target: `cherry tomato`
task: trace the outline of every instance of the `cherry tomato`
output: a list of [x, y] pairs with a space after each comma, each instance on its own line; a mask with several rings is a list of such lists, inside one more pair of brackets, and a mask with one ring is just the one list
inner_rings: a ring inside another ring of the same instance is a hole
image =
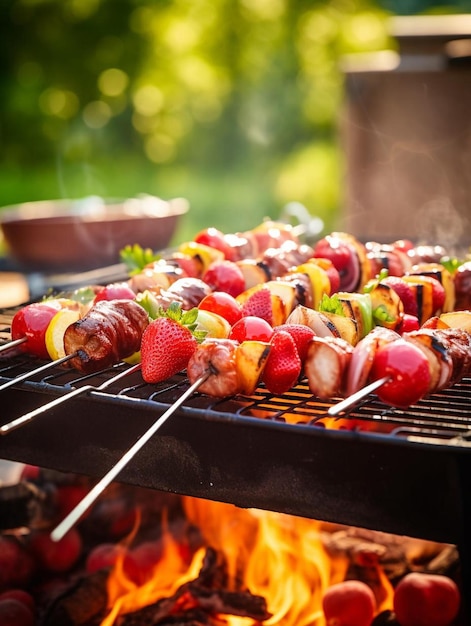
[[203, 244], [223, 252], [226, 259], [231, 259], [231, 247], [226, 241], [224, 233], [212, 226], [201, 231], [194, 237], [194, 241], [197, 243]]
[[355, 291], [359, 283], [361, 276], [361, 270], [359, 258], [354, 246], [334, 235], [330, 235], [319, 240], [314, 246], [314, 257], [328, 258], [339, 272], [340, 284], [340, 290], [345, 291]]
[[361, 581], [349, 580], [333, 585], [328, 588], [323, 597], [322, 604], [327, 626], [370, 626], [376, 610], [376, 602], [374, 594], [370, 587]]
[[121, 283], [113, 283], [105, 286], [97, 292], [94, 299], [94, 303], [104, 300], [115, 300], [122, 299], [133, 300], [136, 298], [136, 294], [129, 286], [125, 281]]
[[398, 339], [381, 346], [376, 350], [370, 374], [372, 381], [389, 375], [391, 380], [382, 385], [376, 392], [379, 398], [384, 402], [395, 407], [406, 408], [420, 400], [427, 392], [429, 388], [431, 377], [428, 360], [421, 350], [412, 344], [402, 339]]
[[245, 316], [233, 325], [229, 338], [229, 339], [237, 341], [241, 343], [248, 340], [252, 340], [269, 342], [272, 336], [274, 331], [268, 322], [261, 318], [254, 316]]
[[24, 307], [17, 312], [13, 318], [11, 328], [11, 336], [13, 341], [27, 336], [27, 341], [20, 345], [20, 349], [42, 359], [49, 359], [49, 355], [45, 343], [45, 334], [48, 326], [52, 318], [57, 312], [59, 308], [45, 302], [33, 303]]
[[420, 324], [417, 316], [405, 313], [401, 322], [398, 332], [401, 334], [409, 332], [418, 330], [420, 328]]
[[402, 626], [450, 626], [458, 614], [460, 605], [460, 593], [456, 583], [446, 576], [421, 573], [410, 573], [403, 578], [396, 587], [394, 595], [394, 609], [397, 619]]
[[317, 241], [314, 247], [314, 257], [319, 257], [329, 259], [337, 270], [340, 271], [344, 270], [351, 264], [354, 253], [352, 249], [348, 244], [337, 237], [330, 235]]
[[234, 297], [236, 297], [245, 290], [245, 280], [242, 271], [236, 263], [227, 260], [221, 261], [213, 261], [203, 275], [202, 280], [214, 291], [222, 291], [228, 293]]
[[405, 239], [401, 239], [394, 241], [392, 244], [393, 248], [397, 249], [406, 253], [413, 249], [414, 245], [412, 241]]
[[242, 318], [242, 311], [240, 303], [232, 296], [225, 292], [216, 291], [205, 296], [198, 306], [199, 309], [205, 310], [219, 315], [225, 318], [230, 324], [232, 326]]

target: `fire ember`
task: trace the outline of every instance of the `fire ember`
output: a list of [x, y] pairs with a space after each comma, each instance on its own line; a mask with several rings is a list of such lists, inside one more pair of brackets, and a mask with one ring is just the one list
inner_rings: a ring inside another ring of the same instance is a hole
[[[235, 506], [114, 483], [73, 530], [60, 543], [52, 543], [48, 533], [92, 486], [89, 478], [26, 466], [19, 483], [0, 487], [0, 626], [151, 626], [155, 625], [218, 626], [343, 626], [353, 626], [353, 622], [329, 621], [326, 599], [350, 580], [370, 593], [375, 611], [368, 620], [355, 622], [355, 626], [402, 626], [394, 612], [394, 595], [399, 583], [412, 573], [436, 577], [460, 588], [460, 562], [456, 547], [316, 521], [267, 511], [239, 509]], [[446, 624], [464, 626], [458, 615]], [[356, 607], [362, 604], [357, 596]]]

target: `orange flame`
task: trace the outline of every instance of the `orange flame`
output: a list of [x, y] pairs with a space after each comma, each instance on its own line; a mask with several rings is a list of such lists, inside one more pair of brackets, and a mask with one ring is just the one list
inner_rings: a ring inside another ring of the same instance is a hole
[[[313, 520], [267, 511], [240, 509], [232, 505], [185, 497], [183, 501], [187, 520], [199, 528], [207, 545], [222, 553], [227, 563], [230, 589], [247, 589], [253, 594], [264, 597], [272, 617], [265, 621], [266, 626], [324, 626], [325, 622], [322, 609], [322, 597], [328, 587], [345, 579], [348, 563], [347, 557], [333, 557], [326, 552], [323, 545], [321, 524]], [[140, 609], [175, 593], [181, 585], [197, 577], [203, 561], [204, 549], [197, 551], [189, 567], [177, 543], [164, 528], [162, 557], [156, 564], [148, 581], [140, 586], [127, 578], [122, 563], [117, 563], [109, 578], [108, 587], [110, 612], [100, 626], [112, 626], [119, 615]], [[231, 615], [224, 618], [229, 626], [247, 626], [254, 622], [250, 619]], [[391, 586], [383, 572], [381, 580], [384, 587], [382, 608], [389, 608]]]

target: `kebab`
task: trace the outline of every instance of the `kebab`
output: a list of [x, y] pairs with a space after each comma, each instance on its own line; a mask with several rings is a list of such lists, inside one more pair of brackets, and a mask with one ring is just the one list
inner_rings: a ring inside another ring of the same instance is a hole
[[[313, 336], [308, 341], [302, 370], [314, 395], [325, 400], [357, 393], [366, 385], [381, 378], [382, 386], [378, 394], [383, 401], [394, 406], [405, 407], [416, 402], [424, 396], [454, 384], [471, 373], [471, 312], [463, 312], [448, 321], [465, 326], [469, 329], [447, 326], [446, 317], [429, 322], [441, 327], [424, 327], [419, 330], [401, 335], [393, 330], [382, 327], [376, 327], [354, 347], [342, 338]], [[241, 393], [239, 380], [245, 373], [238, 367], [237, 356], [241, 343], [215, 339], [201, 343], [189, 360], [187, 371], [190, 382], [195, 380], [208, 369], [212, 372], [201, 388], [202, 392], [218, 397]], [[267, 383], [265, 371], [275, 353], [272, 338], [269, 343], [272, 352], [256, 371], [260, 381]], [[274, 329], [274, 335], [283, 331], [283, 326]], [[284, 352], [284, 369], [287, 358]], [[274, 391], [268, 383], [268, 391]]]
[[[330, 260], [309, 258], [314, 263], [306, 262], [290, 270], [288, 274], [277, 280], [268, 281], [266, 285], [271, 291], [273, 300], [285, 300], [284, 309], [278, 318], [272, 321], [276, 324], [283, 323], [300, 301], [299, 283], [307, 277], [311, 287], [311, 300], [317, 301], [332, 290], [332, 283], [330, 279], [333, 275], [328, 273]], [[273, 229], [273, 222], [253, 230], [260, 236], [270, 243], [277, 239], [272, 235], [272, 231], [277, 233], [276, 237], [280, 238], [281, 232], [285, 247], [284, 252], [275, 254], [273, 250], [266, 253], [267, 257], [277, 261], [277, 268], [288, 269], [292, 263], [306, 258], [312, 253], [307, 246], [301, 252], [290, 229], [285, 225], [281, 230], [278, 224]], [[176, 278], [174, 283], [168, 289], [160, 290], [158, 296], [159, 302], [167, 305], [177, 299], [187, 307], [198, 303], [210, 289], [204, 282], [196, 278]], [[342, 292], [342, 305], [352, 307], [353, 302], [361, 311], [361, 315], [357, 312], [349, 316], [337, 317], [336, 322], [344, 328], [338, 333], [330, 315], [330, 325], [341, 337], [345, 336], [352, 345], [369, 331], [369, 327], [365, 327], [365, 322], [368, 318], [368, 313], [365, 314], [364, 306], [358, 306], [361, 295]], [[358, 256], [366, 267], [367, 256], [362, 247], [353, 237], [338, 233], [336, 238], [341, 239], [347, 249], [355, 249]], [[198, 257], [200, 257], [202, 243], [200, 238], [195, 243], [194, 250], [198, 250]], [[305, 280], [301, 290], [304, 296], [309, 292]], [[75, 358], [75, 367], [83, 367], [80, 359]], [[258, 249], [260, 239], [253, 235], [247, 241], [251, 240], [253, 249], [253, 240], [257, 239]], [[353, 320], [360, 332], [356, 332], [353, 323], [347, 324], [349, 319]], [[384, 289], [384, 285], [379, 283], [374, 291], [375, 295], [380, 287]], [[244, 297], [250, 297], [250, 289], [245, 292]], [[324, 311], [323, 321], [325, 316], [329, 317], [329, 311]], [[94, 342], [95, 349], [99, 349], [99, 342]], [[397, 325], [394, 317], [392, 327]], [[73, 354], [69, 345], [68, 354]], [[259, 289], [259, 284], [251, 289]], [[86, 360], [90, 362], [90, 354]], [[208, 235], [208, 230], [202, 233]], [[267, 270], [267, 276], [272, 274]], [[187, 291], [187, 298], [183, 295]], [[345, 331], [348, 325], [349, 332]], [[378, 306], [375, 310], [382, 308]], [[101, 362], [98, 357], [97, 362]]]

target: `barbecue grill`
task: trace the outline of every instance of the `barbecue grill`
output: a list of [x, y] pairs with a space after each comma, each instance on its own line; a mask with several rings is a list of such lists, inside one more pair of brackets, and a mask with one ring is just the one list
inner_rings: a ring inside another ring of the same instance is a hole
[[[244, 508], [252, 507], [458, 545], [463, 573], [463, 595], [471, 601], [471, 499], [469, 488], [471, 481], [471, 379], [465, 379], [453, 387], [424, 400], [404, 411], [385, 406], [372, 395], [338, 419], [327, 416], [328, 408], [334, 403], [318, 401], [303, 382], [281, 397], [272, 396], [262, 385], [252, 397], [216, 399], [195, 392], [120, 474], [120, 481], [139, 486], [234, 504]], [[122, 363], [96, 374], [85, 376], [72, 369], [57, 366], [2, 391], [2, 425], [82, 385], [93, 387], [0, 439], [0, 458], [101, 478], [146, 429], [190, 386], [183, 373], [155, 386], [144, 383], [139, 372], [131, 373], [103, 390], [94, 389], [130, 366]], [[7, 351], [0, 360], [0, 384], [32, 370], [40, 363], [24, 355], [9, 356]]]

